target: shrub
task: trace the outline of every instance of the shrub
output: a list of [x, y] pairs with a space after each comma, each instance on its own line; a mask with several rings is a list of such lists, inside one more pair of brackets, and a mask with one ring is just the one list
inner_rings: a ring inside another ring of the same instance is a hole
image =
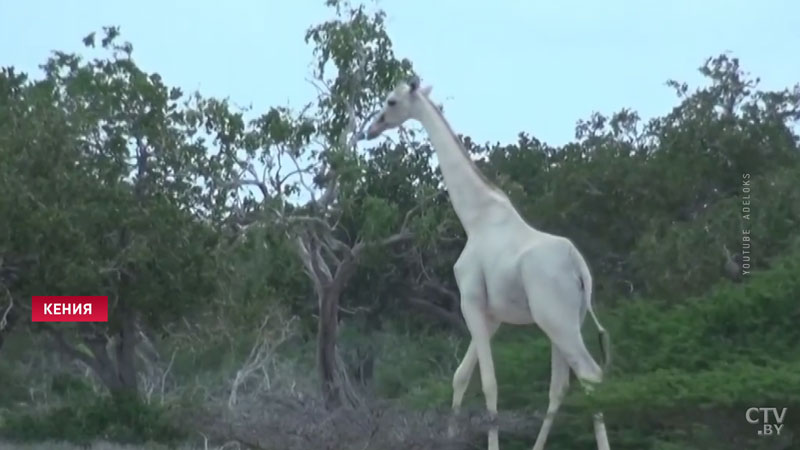
[[137, 398], [129, 396], [105, 397], [89, 397], [82, 395], [83, 400], [69, 403], [63, 406], [51, 409], [41, 414], [31, 413], [16, 414], [6, 418], [0, 427], [0, 433], [4, 438], [16, 441], [36, 441], [44, 439], [61, 440], [78, 444], [87, 444], [97, 439], [104, 439], [122, 443], [138, 443], [149, 442], [176, 443], [185, 437], [183, 432], [173, 425], [167, 411], [159, 407], [145, 404]]

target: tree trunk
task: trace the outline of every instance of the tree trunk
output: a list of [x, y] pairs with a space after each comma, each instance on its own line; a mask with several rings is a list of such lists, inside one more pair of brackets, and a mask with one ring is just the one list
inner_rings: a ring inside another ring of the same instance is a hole
[[[133, 318], [126, 317], [117, 336], [115, 358], [111, 358], [107, 350], [108, 338], [100, 333], [84, 340], [93, 355], [94, 358], [78, 357], [91, 367], [115, 399], [121, 396], [138, 396], [138, 390], [135, 361], [135, 336], [131, 333], [126, 333], [125, 328], [129, 327], [133, 328]], [[73, 350], [73, 356], [80, 356], [80, 353]]]
[[138, 395], [137, 378], [137, 371], [135, 361], [135, 348], [137, 344], [136, 328], [134, 314], [129, 309], [125, 301], [120, 301], [120, 310], [122, 323], [119, 333], [119, 338], [116, 344], [116, 358], [117, 372], [121, 387], [125, 390]]
[[337, 380], [338, 370], [336, 356], [336, 345], [338, 333], [338, 310], [340, 293], [338, 289], [329, 289], [319, 294], [318, 340], [317, 344], [318, 354], [318, 368], [321, 381], [322, 393], [325, 407], [330, 410], [341, 406], [341, 388]]

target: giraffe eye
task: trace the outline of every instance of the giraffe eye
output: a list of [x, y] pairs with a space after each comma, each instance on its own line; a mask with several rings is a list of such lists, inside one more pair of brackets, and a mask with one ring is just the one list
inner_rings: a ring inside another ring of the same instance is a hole
[[389, 99], [387, 102], [387, 105], [390, 107], [392, 107], [396, 105], [397, 101], [393, 99]]

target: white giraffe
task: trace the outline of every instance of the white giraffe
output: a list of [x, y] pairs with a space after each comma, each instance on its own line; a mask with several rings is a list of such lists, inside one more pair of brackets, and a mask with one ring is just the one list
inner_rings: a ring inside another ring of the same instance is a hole
[[[496, 421], [498, 394], [490, 342], [501, 323], [520, 325], [537, 324], [551, 340], [551, 379], [548, 408], [533, 450], [543, 450], [554, 418], [569, 384], [570, 368], [574, 371], [588, 393], [592, 383], [601, 383], [603, 371], [591, 356], [582, 339], [581, 328], [587, 311], [591, 314], [599, 331], [607, 366], [609, 357], [608, 336], [593, 312], [591, 302], [592, 278], [585, 260], [570, 240], [534, 229], [521, 217], [505, 194], [485, 178], [474, 164], [438, 108], [428, 97], [432, 87], [421, 87], [417, 76], [408, 82], [401, 83], [388, 95], [382, 110], [366, 131], [366, 139], [373, 139], [411, 119], [417, 120], [424, 127], [435, 150], [453, 207], [467, 235], [467, 242], [454, 266], [454, 273], [461, 296], [461, 310], [471, 336], [471, 342], [453, 378], [453, 412], [458, 413], [467, 386], [477, 362], [480, 369], [482, 389], [490, 419]], [[599, 450], [610, 450], [602, 412], [594, 413], [594, 429]], [[499, 450], [497, 426], [495, 422], [488, 434], [488, 450]]]

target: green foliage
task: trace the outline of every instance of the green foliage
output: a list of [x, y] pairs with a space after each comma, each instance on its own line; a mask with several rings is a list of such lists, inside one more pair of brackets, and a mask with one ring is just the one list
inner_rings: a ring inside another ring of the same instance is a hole
[[[690, 299], [683, 304], [665, 308], [654, 302], [634, 302], [624, 308], [615, 311], [614, 321], [620, 327], [618, 333], [627, 336], [618, 347], [617, 367], [624, 372], [647, 372], [660, 368], [680, 368], [686, 370], [702, 370], [719, 363], [734, 363], [738, 361], [751, 361], [756, 364], [768, 364], [775, 361], [793, 360], [800, 357], [796, 343], [800, 337], [794, 325], [800, 317], [794, 300], [800, 291], [800, 282], [795, 275], [800, 268], [799, 261], [798, 241], [795, 240], [793, 250], [777, 261], [772, 269], [753, 273], [748, 282], [742, 285], [719, 284], [713, 291], [703, 297]], [[647, 359], [633, 356], [647, 353]]]
[[[482, 168], [510, 192], [516, 205], [534, 226], [571, 238], [587, 257], [595, 275], [597, 296], [604, 302], [617, 301], [630, 294], [676, 300], [702, 293], [724, 276], [724, 244], [735, 254], [741, 247], [741, 229], [750, 225], [758, 243], [757, 268], [767, 267], [797, 228], [797, 189], [790, 184], [800, 163], [800, 147], [795, 130], [800, 116], [800, 87], [771, 92], [758, 90], [758, 79], [752, 80], [740, 67], [737, 59], [723, 55], [710, 59], [699, 69], [710, 84], [690, 93], [688, 86], [671, 81], [682, 102], [668, 114], [643, 124], [636, 113], [625, 109], [609, 117], [596, 113], [577, 125], [576, 141], [556, 150], [522, 134], [518, 144], [470, 149], [475, 153], [488, 156]], [[744, 173], [753, 181], [751, 224], [741, 222]]]
[[[431, 378], [441, 380], [450, 378], [466, 346], [457, 339], [449, 338], [437, 333], [425, 333], [418, 336], [406, 336], [393, 333], [387, 333], [378, 337], [379, 355], [376, 365], [376, 388], [379, 394], [388, 398], [396, 398], [415, 399], [417, 394], [428, 396], [432, 394], [424, 385], [420, 386], [415, 380]], [[431, 388], [449, 389], [450, 384], [433, 386]], [[430, 396], [425, 403], [429, 404]]]
[[[329, 0], [337, 18], [309, 28], [305, 40], [314, 47], [316, 82], [326, 85], [316, 102], [299, 112], [275, 106], [249, 122], [225, 101], [185, 93], [135, 65], [130, 43], [119, 43], [119, 31], [112, 27], [84, 38], [85, 45], [103, 47], [104, 57], [88, 61], [78, 55], [54, 51], [39, 81], [6, 67], [0, 74], [0, 291], [19, 299], [38, 294], [107, 294], [113, 299], [109, 325], [62, 328], [74, 349], [101, 338], [105, 347], [122, 338], [121, 325], [133, 316], [157, 335], [160, 350], [176, 354], [171, 376], [187, 399], [198, 404], [223, 391], [256, 342], [279, 333], [286, 317], [300, 315], [303, 331], [278, 352], [301, 363], [304, 370], [286, 384], [310, 377], [318, 302], [297, 252], [296, 237], [314, 234], [332, 250], [319, 256], [335, 269], [355, 244], [378, 241], [402, 230], [414, 232], [414, 238], [392, 248], [368, 247], [343, 291], [340, 357], [355, 365], [365, 353], [376, 362], [372, 393], [421, 408], [446, 407], [450, 403], [452, 374], [466, 347], [466, 340], [436, 326], [410, 306], [409, 297], [422, 298], [454, 317], [458, 308], [451, 268], [466, 239], [443, 190], [441, 173], [430, 166], [433, 149], [409, 132], [397, 143], [379, 143], [362, 153], [347, 142], [392, 87], [413, 72], [411, 62], [395, 57], [383, 12]], [[604, 409], [615, 449], [756, 448], [756, 443], [734, 439], [744, 407], [766, 403], [800, 409], [799, 280], [800, 166], [797, 123], [800, 118], [800, 87], [765, 93], [727, 54], [709, 59], [700, 69], [708, 84], [690, 92], [688, 85], [669, 81], [680, 101], [673, 111], [645, 123], [629, 108], [610, 115], [595, 113], [578, 123], [575, 141], [557, 149], [521, 132], [516, 143], [481, 146], [464, 136], [465, 147], [536, 228], [570, 237], [588, 258], [595, 279], [597, 311], [611, 334], [615, 365], [590, 399], [573, 387], [554, 429], [549, 449], [593, 448], [589, 410]], [[128, 397], [95, 397], [89, 384], [69, 374], [51, 379], [48, 392], [62, 401], [45, 412], [10, 414], [27, 397], [28, 379], [2, 362], [0, 374], [3, 434], [21, 441], [46, 437], [84, 442], [100, 436], [125, 441], [180, 439], [168, 411]], [[550, 342], [532, 328], [503, 328], [493, 342], [501, 410], [543, 410], [548, 400]], [[734, 284], [724, 265], [742, 255], [743, 229], [753, 238], [749, 274]], [[315, 193], [335, 185], [329, 204], [292, 205], [289, 199], [310, 188]], [[483, 401], [476, 372], [465, 402], [482, 410]], [[516, 436], [504, 436], [503, 448], [530, 448]], [[2, 357], [24, 362], [26, 356], [6, 347]], [[290, 163], [308, 179], [278, 172]], [[25, 256], [35, 261], [23, 271], [16, 263]], [[590, 345], [596, 332], [590, 323], [584, 332]], [[750, 192], [743, 192], [743, 173], [750, 174]], [[257, 188], [260, 200], [241, 186]], [[261, 164], [269, 176], [258, 180]]]
[[0, 425], [0, 436], [13, 441], [33, 441], [40, 440], [44, 437], [86, 445], [96, 439], [105, 439], [123, 443], [143, 443], [151, 441], [176, 443], [185, 438], [184, 434], [172, 423], [167, 411], [159, 407], [145, 404], [136, 398], [93, 397], [82, 394], [80, 401], [58, 407], [41, 414], [33, 413], [14, 414], [4, 417]]
[[54, 375], [50, 384], [50, 391], [54, 394], [60, 397], [72, 400], [76, 400], [86, 396], [90, 396], [93, 394], [92, 389], [85, 379], [73, 375], [68, 373], [63, 373]]
[[[109, 27], [101, 44], [107, 51], [106, 57], [85, 62], [80, 56], [56, 51], [44, 66], [45, 79], [32, 81], [8, 68], [0, 72], [1, 101], [5, 106], [0, 131], [0, 257], [21, 255], [36, 262], [14, 284], [9, 294], [21, 298], [38, 295], [108, 295], [110, 308], [108, 324], [58, 328], [61, 333], [80, 329], [83, 339], [106, 340], [115, 334], [122, 339], [122, 323], [136, 315], [148, 327], [162, 327], [214, 298], [220, 276], [229, 267], [224, 263], [218, 227], [224, 212], [215, 206], [216, 192], [200, 185], [210, 165], [206, 147], [196, 135], [203, 121], [209, 134], [215, 131], [223, 147], [228, 136], [242, 126], [235, 115], [221, 113], [214, 102], [200, 102], [199, 108], [179, 104], [181, 90], [164, 86], [159, 75], [142, 72], [133, 61], [131, 44], [116, 44], [117, 30]], [[124, 363], [117, 361], [115, 366], [95, 354], [95, 372], [109, 384]], [[68, 332], [62, 342], [74, 350], [80, 347]]]
[[[625, 379], [611, 381], [596, 392], [596, 396], [590, 397], [583, 396], [574, 398], [594, 408], [598, 407], [610, 414], [624, 415], [633, 413], [650, 416], [655, 421], [664, 411], [700, 408], [727, 408], [736, 407], [741, 411], [752, 405], [761, 404], [800, 405], [796, 392], [800, 382], [797, 370], [800, 366], [797, 361], [785, 362], [774, 360], [766, 364], [754, 358], [754, 362], [746, 361], [710, 363], [710, 369], [690, 371], [682, 367], [657, 369]], [[641, 398], [647, 398], [647, 402], [640, 402]]]
[[[47, 282], [53, 294], [61, 292], [88, 292], [85, 287], [103, 285], [102, 263], [114, 261], [119, 230], [135, 230], [143, 233], [152, 228], [152, 216], [164, 216], [165, 229], [158, 232], [173, 232], [150, 247], [145, 243], [149, 240], [131, 237], [130, 258], [168, 260], [172, 253], [184, 254], [188, 248], [171, 249], [164, 243], [181, 244], [188, 238], [181, 236], [194, 231], [179, 211], [170, 211], [170, 200], [159, 193], [136, 205], [133, 189], [120, 179], [128, 173], [122, 169], [128, 156], [126, 147], [115, 147], [117, 143], [129, 139], [161, 140], [160, 131], [145, 129], [146, 117], [136, 117], [134, 112], [147, 108], [165, 108], [160, 97], [150, 98], [148, 105], [139, 105], [134, 102], [115, 105], [111, 97], [133, 98], [154, 94], [159, 87], [125, 60], [79, 66], [77, 57], [61, 54], [48, 62], [48, 73], [53, 78], [28, 85], [9, 100], [17, 103], [10, 109], [12, 116], [7, 123], [18, 123], [0, 150], [12, 158], [3, 158], [3, 188], [5, 226], [11, 239], [6, 245], [23, 252], [32, 247], [48, 248], [48, 257], [36, 283]], [[117, 119], [113, 128], [105, 127], [106, 139], [88, 135], [99, 120], [100, 111]], [[118, 78], [124, 75], [139, 81], [132, 89], [144, 89], [143, 93], [115, 91], [120, 88]], [[169, 251], [150, 256], [149, 251], [164, 248]], [[100, 147], [94, 155], [89, 149], [94, 145]], [[33, 102], [34, 110], [29, 109], [25, 102]], [[119, 114], [135, 115], [131, 120]], [[17, 186], [25, 186], [21, 193]]]
[[308, 29], [305, 40], [314, 44], [314, 54], [317, 58], [315, 76], [323, 80], [329, 71], [328, 64], [332, 64], [337, 71], [330, 84], [332, 95], [320, 98], [318, 106], [325, 116], [321, 130], [328, 139], [335, 141], [350, 119], [350, 107], [357, 117], [362, 117], [392, 89], [396, 86], [397, 82], [411, 74], [411, 61], [396, 59], [392, 50], [391, 41], [385, 28], [385, 14], [382, 10], [370, 15], [362, 4], [354, 8], [347, 2], [335, 1], [336, 13], [344, 20], [332, 20]]

